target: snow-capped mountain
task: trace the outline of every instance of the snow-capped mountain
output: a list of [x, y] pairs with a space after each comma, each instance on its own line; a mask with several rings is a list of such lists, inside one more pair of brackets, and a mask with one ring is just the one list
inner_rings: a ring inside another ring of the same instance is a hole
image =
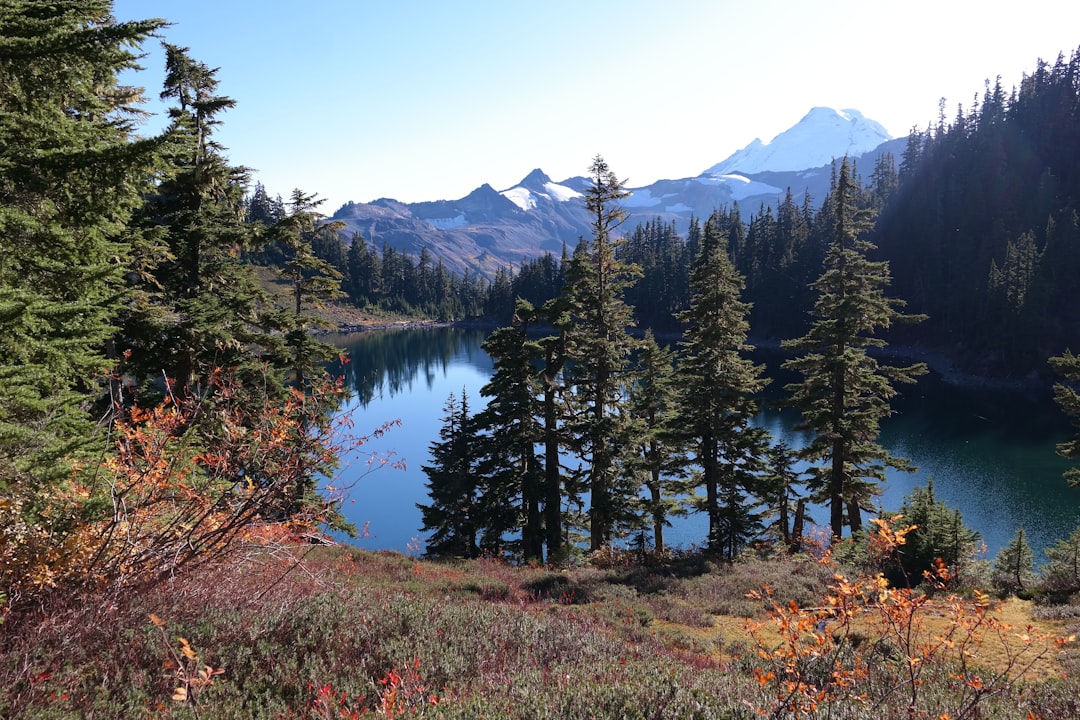
[[758, 139], [705, 171], [702, 176], [716, 177], [737, 173], [745, 175], [771, 171], [775, 172], [796, 171], [828, 165], [835, 159], [845, 156], [855, 157], [871, 151], [893, 138], [880, 124], [863, 116], [858, 110], [850, 109], [840, 110], [824, 107], [814, 107], [796, 125], [781, 133], [767, 144]]
[[[564, 243], [572, 249], [580, 237], [589, 235], [590, 216], [586, 213], [582, 192], [590, 182], [582, 176], [555, 182], [538, 168], [513, 187], [498, 191], [486, 183], [462, 199], [407, 204], [384, 198], [367, 204], [347, 203], [333, 217], [377, 247], [387, 244], [416, 257], [424, 247], [454, 272], [477, 272], [490, 276], [497, 268], [510, 266], [548, 251], [559, 254]], [[692, 179], [662, 180], [645, 187], [629, 189], [631, 194], [621, 203], [630, 216], [625, 228], [658, 218], [684, 231], [692, 215], [705, 220], [715, 209], [740, 203], [749, 215], [764, 205], [776, 205], [789, 187], [800, 203], [805, 193], [819, 203], [827, 191], [833, 160], [847, 155], [868, 172], [879, 155], [887, 151], [899, 156], [904, 140], [893, 140], [880, 124], [863, 116], [858, 110], [815, 107], [794, 126], [764, 144], [758, 139]]]
[[548, 203], [560, 203], [582, 198], [582, 194], [568, 186], [555, 183], [540, 169], [536, 169], [523, 179], [520, 184], [499, 193], [525, 211], [535, 210], [538, 205]]

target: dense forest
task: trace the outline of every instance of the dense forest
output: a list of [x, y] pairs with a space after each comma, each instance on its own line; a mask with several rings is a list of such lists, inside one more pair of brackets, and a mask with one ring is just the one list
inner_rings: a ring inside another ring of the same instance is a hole
[[[536, 559], [588, 542], [594, 551], [615, 539], [661, 550], [669, 513], [702, 512], [709, 518], [708, 551], [732, 560], [752, 544], [764, 542], [800, 549], [807, 502], [826, 505], [832, 536], [859, 535], [886, 468], [912, 469], [877, 443], [880, 421], [889, 415], [896, 383], [915, 383], [925, 365], [888, 365], [888, 345], [935, 350], [972, 372], [1027, 379], [1056, 377], [1058, 402], [1075, 418], [1077, 361], [1068, 348], [1077, 335], [1071, 280], [1077, 258], [1075, 161], [1080, 101], [1080, 52], [1039, 69], [1006, 99], [998, 83], [954, 122], [911, 134], [901, 164], [885, 153], [874, 164], [867, 183], [846, 158], [835, 164], [831, 188], [818, 209], [808, 196], [797, 203], [790, 190], [774, 209], [763, 205], [744, 222], [738, 206], [717, 209], [704, 223], [693, 219], [685, 237], [659, 220], [625, 231], [618, 201], [626, 193], [599, 157], [593, 167], [591, 209], [598, 208], [591, 238], [557, 262], [550, 255], [523, 264], [517, 277], [509, 273], [489, 304], [514, 321], [488, 338], [497, 373], [482, 391], [489, 408], [470, 418], [467, 398], [449, 398], [443, 435], [432, 447], [436, 463], [428, 470], [432, 503], [423, 507], [431, 552], [469, 555], [506, 551]], [[803, 378], [783, 388], [786, 404], [799, 410], [812, 441], [797, 452], [776, 443], [749, 424], [767, 380], [746, 358], [752, 337], [779, 342], [791, 354], [783, 366]], [[962, 557], [974, 538], [953, 519], [952, 557]], [[649, 330], [644, 339], [628, 334], [631, 323]], [[1076, 456], [1076, 442], [1061, 445], [1062, 454]], [[923, 520], [923, 532], [944, 532]], [[562, 452], [580, 463], [572, 468]]]
[[[673, 513], [701, 511], [709, 518], [707, 550], [732, 561], [750, 544], [768, 538], [796, 553], [802, 548], [807, 500], [828, 505], [832, 535], [859, 534], [886, 467], [909, 467], [876, 443], [880, 420], [888, 416], [895, 383], [912, 383], [927, 367], [882, 365], [872, 353], [886, 345], [874, 332], [924, 318], [901, 312], [902, 302], [888, 296], [889, 264], [866, 256], [875, 247], [865, 238], [873, 213], [845, 158], [839, 168], [825, 213], [817, 216], [825, 238], [820, 276], [807, 286], [815, 301], [803, 335], [783, 343], [792, 353], [785, 366], [803, 379], [785, 388], [814, 439], [800, 451], [787, 448], [751, 424], [768, 378], [747, 358], [752, 306], [743, 299], [746, 283], [731, 257], [731, 216], [719, 211], [691, 233], [692, 243], [680, 243], [670, 230], [652, 224], [623, 239], [615, 233], [626, 216], [617, 203], [627, 194], [603, 158], [595, 158], [587, 203], [594, 216], [592, 240], [580, 243], [567, 262], [562, 292], [538, 306], [519, 296], [512, 324], [493, 332], [483, 346], [494, 361], [495, 373], [481, 392], [489, 402], [473, 417], [466, 397], [448, 399], [442, 438], [432, 446], [433, 464], [427, 468], [432, 502], [422, 508], [431, 554], [513, 553], [530, 560], [559, 555], [587, 542], [593, 551], [630, 539], [663, 552], [663, 531]], [[634, 310], [626, 299], [643, 280], [640, 266], [628, 260], [652, 239], [682, 252], [697, 247], [687, 283], [665, 283], [665, 292], [687, 294], [687, 307], [670, 318], [686, 326], [676, 349], [661, 345], [650, 330], [642, 339], [630, 334]], [[799, 459], [810, 464], [807, 471], [793, 470]], [[566, 454], [581, 461], [567, 468]]]

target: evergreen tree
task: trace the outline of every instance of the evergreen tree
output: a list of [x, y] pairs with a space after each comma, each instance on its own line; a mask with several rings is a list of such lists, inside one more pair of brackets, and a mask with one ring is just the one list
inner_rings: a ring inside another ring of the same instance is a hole
[[[559, 296], [563, 288], [563, 270], [558, 262], [550, 252], [546, 252], [540, 257], [522, 262], [518, 273], [513, 277], [512, 284], [514, 297], [525, 299], [535, 307], [539, 308], [549, 301]], [[491, 292], [497, 291], [493, 284]]]
[[659, 346], [650, 329], [646, 334], [638, 355], [638, 369], [637, 378], [630, 392], [628, 410], [638, 424], [637, 455], [636, 462], [644, 478], [643, 484], [649, 493], [644, 500], [645, 511], [652, 521], [654, 547], [658, 553], [665, 550], [664, 529], [671, 524], [667, 517], [684, 512], [677, 497], [685, 491], [686, 456], [678, 432], [681, 423], [673, 351]]
[[[478, 471], [484, 478], [485, 487], [484, 500], [487, 510], [486, 531], [499, 538], [504, 531], [520, 528], [522, 555], [526, 561], [544, 561], [543, 505], [544, 466], [538, 450], [544, 431], [538, 419], [540, 409], [537, 397], [537, 380], [533, 362], [539, 356], [539, 346], [528, 338], [528, 321], [533, 309], [525, 302], [521, 302], [513, 324], [494, 331], [481, 346], [494, 360], [494, 373], [481, 390], [489, 405], [476, 417], [476, 426], [484, 435], [476, 440], [481, 458]], [[520, 498], [520, 508], [513, 505]]]
[[871, 204], [874, 210], [879, 212], [886, 206], [896, 193], [899, 185], [898, 173], [893, 154], [886, 152], [877, 158], [871, 177], [870, 193], [871, 197]]
[[474, 452], [475, 434], [466, 394], [463, 389], [460, 401], [451, 393], [444, 407], [443, 425], [440, 430], [439, 441], [430, 444], [432, 463], [422, 468], [428, 479], [429, 505], [417, 504], [422, 514], [423, 522], [422, 531], [432, 533], [427, 542], [427, 554], [434, 556], [457, 556], [472, 558], [479, 557], [480, 508], [481, 496]]
[[801, 529], [805, 521], [805, 499], [800, 496], [797, 489], [801, 482], [801, 473], [794, 468], [798, 455], [782, 440], [778, 440], [767, 450], [765, 467], [761, 481], [761, 493], [765, 508], [766, 517], [772, 517], [772, 523], [765, 528], [770, 534], [790, 552], [795, 553], [802, 549], [802, 534]]
[[378, 257], [374, 250], [369, 248], [361, 235], [356, 232], [350, 241], [347, 256], [347, 262], [348, 270], [345, 290], [351, 303], [362, 308], [372, 303], [377, 291]]
[[1028, 365], [1030, 361], [1026, 356], [1035, 353], [1038, 318], [1045, 310], [1039, 286], [1042, 254], [1037, 248], [1033, 234], [1029, 232], [1007, 245], [1003, 262], [1000, 267], [996, 260], [991, 260], [987, 291], [987, 312], [1003, 337], [999, 344], [1010, 366]]
[[816, 500], [830, 507], [830, 528], [834, 537], [841, 537], [845, 523], [855, 532], [862, 528], [862, 510], [873, 509], [869, 502], [875, 493], [875, 483], [884, 479], [886, 468], [913, 470], [906, 460], [894, 457], [877, 442], [880, 421], [891, 413], [889, 402], [896, 394], [893, 382], [911, 383], [927, 370], [922, 362], [904, 367], [881, 365], [867, 351], [887, 345], [872, 333], [888, 328], [895, 322], [922, 319], [900, 313], [903, 302], [884, 295], [889, 282], [888, 263], [866, 258], [873, 245], [863, 237], [869, 226], [866, 214], [854, 206], [858, 192], [845, 157], [832, 192], [833, 236], [826, 256], [824, 272], [813, 286], [817, 294], [810, 331], [802, 337], [782, 344], [803, 354], [785, 362], [782, 367], [802, 373], [802, 381], [787, 385], [792, 404], [802, 412], [801, 428], [813, 432], [813, 438], [800, 454], [803, 459], [816, 464], [811, 470], [810, 487]]
[[513, 314], [515, 309], [515, 298], [509, 272], [503, 267], [499, 267], [492, 282], [488, 292], [484, 310], [486, 315], [501, 322], [507, 322]]
[[958, 510], [951, 509], [942, 501], [936, 498], [932, 481], [924, 487], [918, 487], [906, 496], [897, 514], [902, 516], [899, 527], [915, 527], [907, 534], [905, 544], [898, 549], [899, 567], [886, 569], [890, 580], [895, 584], [912, 586], [921, 583], [925, 572], [932, 570], [939, 559], [946, 563], [955, 575], [959, 576], [981, 545], [979, 533], [967, 528]]
[[627, 329], [632, 321], [632, 310], [623, 299], [623, 294], [639, 275], [638, 269], [617, 259], [615, 231], [626, 217], [618, 202], [628, 196], [621, 182], [599, 155], [590, 166], [591, 184], [585, 192], [586, 207], [592, 218], [592, 237], [590, 241], [582, 240], [571, 259], [567, 284], [569, 311], [573, 324], [568, 334], [567, 353], [572, 362], [573, 409], [568, 423], [571, 436], [577, 441], [574, 449], [586, 462], [586, 485], [591, 495], [589, 514], [591, 548], [595, 550], [607, 545], [635, 521], [634, 502], [638, 490], [620, 469], [621, 454], [629, 445], [629, 418], [624, 409], [624, 390], [629, 380], [629, 356], [635, 345]]
[[1033, 587], [1036, 580], [1034, 569], [1033, 553], [1025, 538], [1024, 530], [1021, 526], [1006, 547], [1002, 549], [995, 559], [991, 575], [991, 581], [994, 587], [1004, 596], [1020, 593]]
[[1061, 600], [1067, 600], [1069, 596], [1080, 591], [1080, 527], [1066, 538], [1059, 540], [1052, 546], [1045, 550], [1047, 561], [1041, 569], [1042, 581], [1043, 586]]
[[536, 319], [551, 326], [554, 332], [536, 341], [543, 360], [541, 370], [544, 466], [545, 526], [549, 557], [557, 557], [564, 552], [564, 520], [561, 506], [564, 482], [561, 460], [561, 449], [567, 445], [559, 401], [564, 391], [563, 370], [567, 360], [567, 342], [570, 319], [567, 309], [568, 301], [564, 296], [558, 296], [548, 301], [537, 313]]
[[747, 496], [757, 491], [758, 477], [768, 444], [768, 432], [750, 426], [758, 407], [753, 395], [763, 389], [767, 381], [762, 376], [763, 369], [744, 356], [752, 348], [747, 343], [749, 306], [740, 298], [744, 283], [727, 256], [727, 240], [715, 214], [705, 226], [700, 252], [692, 270], [690, 308], [678, 317], [688, 324], [681, 347], [683, 359], [679, 368], [682, 429], [701, 470], [700, 483], [705, 489], [704, 508], [709, 518], [709, 548], [731, 560], [760, 529], [760, 518]]
[[[1049, 363], [1062, 379], [1054, 385], [1054, 396], [1057, 403], [1073, 422], [1074, 432], [1071, 438], [1057, 445], [1057, 453], [1064, 457], [1074, 459], [1080, 457], [1080, 390], [1080, 358], [1067, 349], [1062, 355], [1050, 358]], [[1080, 467], [1067, 469], [1064, 476], [1071, 487], [1080, 487]]]
[[310, 311], [321, 306], [321, 300], [338, 298], [344, 295], [340, 289], [341, 273], [328, 261], [316, 255], [314, 247], [319, 238], [331, 235], [335, 240], [344, 224], [339, 221], [323, 222], [316, 210], [322, 201], [295, 188], [288, 204], [288, 215], [274, 226], [272, 236], [285, 253], [281, 271], [290, 288], [291, 306], [283, 315], [280, 325], [285, 331], [285, 342], [295, 382], [302, 388], [320, 368], [322, 363], [336, 356], [338, 350], [331, 344], [319, 340], [312, 335], [313, 329], [328, 329], [333, 326]]
[[105, 352], [125, 297], [125, 268], [119, 259], [131, 256], [142, 239], [125, 228], [157, 165], [160, 139], [137, 141], [133, 135], [142, 89], [120, 85], [119, 74], [137, 66], [139, 44], [166, 23], [160, 20], [118, 23], [110, 17], [110, 3], [103, 0], [60, 0], [48, 3], [6, 0], [0, 13], [0, 194], [0, 494], [28, 498], [26, 507], [41, 511], [44, 506], [29, 498], [47, 498], [53, 483], [68, 477], [70, 453], [96, 439], [88, 413], [92, 402], [105, 394], [104, 379], [117, 354]]
[[253, 361], [252, 347], [274, 347], [264, 320], [265, 298], [251, 268], [241, 261], [241, 251], [255, 243], [254, 228], [243, 223], [246, 170], [229, 165], [213, 135], [220, 114], [235, 104], [233, 100], [217, 95], [217, 71], [189, 57], [187, 48], [166, 44], [166, 77], [161, 99], [172, 99], [168, 174], [140, 212], [140, 224], [163, 236], [163, 260], [155, 267], [149, 289], [157, 294], [163, 312], [133, 316], [125, 330], [134, 354], [125, 369], [142, 379], [157, 382], [163, 372], [174, 381], [174, 392], [181, 396], [213, 367], [243, 368]]
[[273, 199], [269, 197], [265, 187], [261, 182], [257, 182], [251, 193], [246, 199], [245, 222], [252, 223], [259, 223], [265, 227], [271, 227], [283, 219], [286, 214], [284, 204], [279, 196]]

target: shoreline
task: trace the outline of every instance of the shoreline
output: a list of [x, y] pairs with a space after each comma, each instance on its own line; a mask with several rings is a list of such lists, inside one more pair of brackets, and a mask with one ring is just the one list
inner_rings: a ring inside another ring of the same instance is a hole
[[[1033, 372], [1022, 378], [993, 377], [962, 370], [943, 351], [908, 345], [890, 345], [880, 349], [871, 349], [871, 355], [879, 359], [901, 359], [926, 363], [930, 374], [937, 376], [943, 383], [963, 388], [1028, 393], [1051, 392], [1054, 382], [1050, 377]], [[463, 319], [446, 321], [413, 319], [403, 319], [378, 322], [368, 322], [340, 324], [335, 329], [324, 331], [328, 334], [346, 334], [371, 331], [386, 331], [427, 328], [436, 329], [441, 328], [498, 329], [499, 323], [482, 319]], [[752, 348], [781, 351], [781, 340], [750, 337], [747, 342]], [[666, 332], [657, 336], [675, 340], [683, 336], [672, 332]]]

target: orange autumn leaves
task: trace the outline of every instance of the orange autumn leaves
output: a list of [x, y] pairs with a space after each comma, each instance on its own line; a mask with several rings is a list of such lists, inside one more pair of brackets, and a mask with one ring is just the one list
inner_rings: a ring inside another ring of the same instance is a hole
[[123, 408], [110, 428], [109, 448], [95, 461], [81, 461], [67, 481], [36, 504], [12, 494], [5, 498], [0, 506], [1, 587], [14, 605], [59, 587], [126, 587], [160, 580], [187, 566], [218, 558], [240, 549], [317, 535], [326, 524], [339, 523], [336, 497], [317, 491], [317, 479], [332, 471], [347, 443], [361, 444], [365, 438], [351, 439], [337, 428], [326, 409], [335, 407], [345, 389], [329, 379], [307, 391], [262, 392], [222, 371], [213, 373], [199, 395], [167, 399], [156, 406]]
[[[822, 607], [806, 608], [776, 602], [769, 587], [752, 595], [770, 604], [769, 620], [750, 627], [758, 662], [752, 673], [769, 699], [756, 709], [764, 717], [817, 718], [831, 703], [852, 702], [874, 708], [903, 697], [911, 717], [964, 718], [975, 714], [980, 703], [1020, 682], [1039, 662], [1069, 639], [1053, 638], [1030, 627], [1018, 632], [998, 617], [998, 605], [981, 591], [962, 596], [950, 591], [951, 570], [940, 560], [926, 575], [928, 591], [891, 587], [880, 573], [851, 579], [837, 572]], [[875, 520], [870, 540], [871, 553], [880, 560], [891, 556], [914, 528], [898, 528], [898, 517]], [[948, 700], [953, 706], [941, 714], [941, 697], [927, 698], [923, 690], [930, 675], [944, 673], [954, 691]], [[832, 563], [827, 554], [821, 562]]]

